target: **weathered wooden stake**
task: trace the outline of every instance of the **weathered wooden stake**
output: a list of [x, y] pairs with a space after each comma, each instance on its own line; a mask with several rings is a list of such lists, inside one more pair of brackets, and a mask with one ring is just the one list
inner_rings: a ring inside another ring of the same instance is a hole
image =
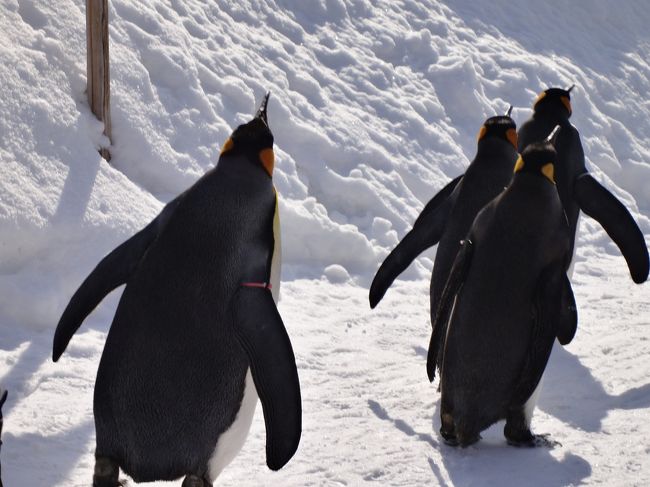
[[[104, 133], [112, 144], [112, 137], [110, 107], [110, 83], [109, 58], [108, 0], [86, 0], [87, 14], [87, 89], [88, 99], [91, 110], [99, 120], [104, 122]], [[101, 148], [100, 155], [109, 162], [111, 157], [108, 148]]]

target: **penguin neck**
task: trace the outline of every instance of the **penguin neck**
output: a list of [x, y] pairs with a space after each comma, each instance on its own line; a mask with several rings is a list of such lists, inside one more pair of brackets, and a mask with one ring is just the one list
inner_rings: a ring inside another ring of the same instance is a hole
[[569, 124], [569, 115], [563, 107], [558, 107], [553, 106], [549, 107], [542, 107], [535, 111], [533, 115], [534, 119], [543, 123], [551, 127], [553, 127], [558, 124], [562, 126]]
[[508, 141], [495, 137], [488, 137], [478, 141], [476, 158], [481, 158], [493, 156], [502, 156], [506, 154], [512, 155], [514, 157], [516, 154], [516, 150], [512, 144]]
[[530, 171], [520, 171], [515, 173], [513, 177], [513, 183], [518, 182], [519, 185], [525, 184], [526, 185], [530, 185], [544, 187], [547, 185], [552, 188], [556, 184], [550, 180], [543, 174], [539, 171]]
[[250, 155], [244, 154], [234, 154], [230, 155], [222, 156], [219, 160], [216, 168], [219, 173], [233, 177], [238, 179], [242, 179], [264, 185], [272, 185], [272, 179], [261, 164], [255, 160], [251, 159]]

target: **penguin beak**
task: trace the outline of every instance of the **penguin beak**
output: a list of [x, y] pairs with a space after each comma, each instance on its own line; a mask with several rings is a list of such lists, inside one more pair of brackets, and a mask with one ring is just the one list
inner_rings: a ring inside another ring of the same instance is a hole
[[267, 106], [270, 95], [270, 92], [267, 92], [267, 93], [263, 99], [261, 104], [259, 108], [256, 113], [254, 118], [262, 120], [262, 121], [268, 128], [267, 110]]

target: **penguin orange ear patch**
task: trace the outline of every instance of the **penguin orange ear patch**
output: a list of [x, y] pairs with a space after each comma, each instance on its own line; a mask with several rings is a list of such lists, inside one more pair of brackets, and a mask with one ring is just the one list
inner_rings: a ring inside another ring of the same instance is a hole
[[524, 163], [523, 159], [520, 154], [517, 160], [515, 165], [514, 170], [515, 173], [519, 171], [524, 167]]
[[271, 177], [273, 172], [274, 166], [274, 152], [272, 148], [262, 149], [259, 154], [259, 158], [264, 167]]
[[517, 133], [515, 129], [511, 128], [506, 131], [506, 137], [510, 143], [514, 146], [515, 149], [517, 149], [518, 143], [518, 138]]
[[487, 129], [484, 124], [480, 130], [477, 139], [479, 141], [485, 136], [487, 132]]
[[554, 167], [553, 163], [550, 163], [550, 162], [541, 167], [541, 171], [551, 182], [555, 183], [554, 176]]
[[533, 106], [535, 106], [546, 96], [546, 92], [544, 91], [545, 92], [541, 92], [536, 99]]
[[231, 138], [228, 138], [222, 147], [220, 154], [223, 154], [231, 150], [234, 146], [234, 144]]
[[568, 97], [564, 96], [563, 96], [560, 98], [563, 104], [568, 111], [570, 116], [572, 113], [572, 109], [570, 101]]

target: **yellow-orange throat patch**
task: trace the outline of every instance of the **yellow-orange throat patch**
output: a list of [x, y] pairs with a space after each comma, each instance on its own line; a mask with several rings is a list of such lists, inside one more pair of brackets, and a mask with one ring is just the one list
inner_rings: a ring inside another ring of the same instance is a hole
[[524, 162], [522, 157], [520, 155], [517, 160], [514, 168], [514, 172], [516, 173], [520, 171], [524, 166]]
[[222, 147], [220, 154], [221, 155], [231, 150], [234, 146], [234, 144], [231, 138], [228, 138]]
[[483, 125], [480, 130], [478, 134], [477, 139], [479, 141], [485, 136], [487, 132], [487, 128]]
[[555, 184], [554, 175], [554, 167], [553, 163], [548, 163], [543, 166], [542, 165], [541, 171], [549, 180]]
[[272, 176], [274, 167], [274, 152], [272, 148], [268, 148], [260, 151], [259, 158], [264, 167], [269, 175]]

